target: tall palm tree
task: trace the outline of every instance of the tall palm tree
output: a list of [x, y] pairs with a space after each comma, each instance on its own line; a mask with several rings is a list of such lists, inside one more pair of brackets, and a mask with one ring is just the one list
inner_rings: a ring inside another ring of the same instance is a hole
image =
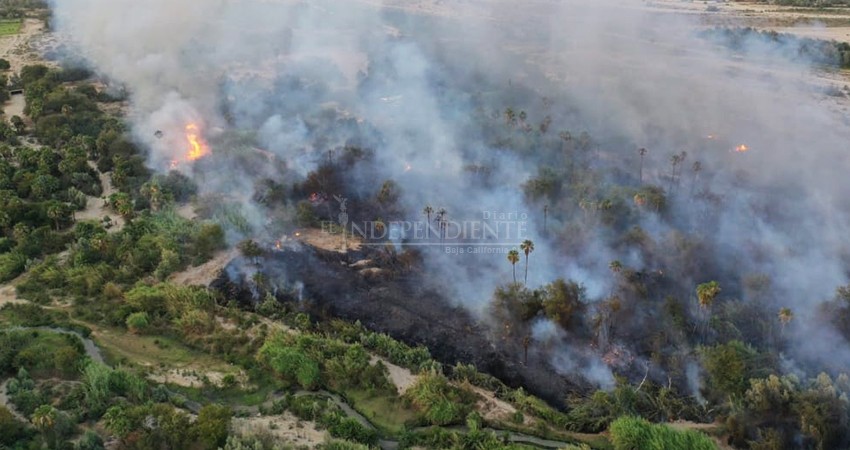
[[707, 332], [711, 316], [710, 310], [716, 297], [721, 291], [719, 284], [715, 281], [712, 281], [698, 285], [696, 291], [698, 299], [699, 305], [704, 314], [703, 333], [703, 340]]
[[439, 208], [441, 209], [437, 212], [437, 216], [436, 220], [438, 221], [440, 237], [441, 241], [445, 238], [445, 231], [446, 233], [448, 219], [447, 218], [447, 210], [444, 208]]
[[643, 184], [643, 172], [644, 158], [647, 153], [647, 149], [645, 148], [640, 148], [638, 151], [640, 158], [639, 174], [640, 184]]
[[426, 238], [430, 237], [430, 233], [431, 215], [434, 211], [434, 209], [431, 205], [427, 204], [426, 205], [423, 210], [423, 214], [425, 214], [427, 218], [426, 227]]
[[668, 185], [668, 193], [672, 193], [672, 189], [676, 179], [676, 175], [677, 171], [676, 170], [681, 161], [681, 157], [679, 154], [675, 154], [670, 157], [670, 162], [672, 167], [670, 181]]
[[683, 151], [682, 151], [679, 156], [679, 169], [676, 181], [676, 184], [677, 192], [680, 185], [681, 179], [681, 174], [682, 168], [687, 157], [687, 152]]
[[525, 240], [520, 246], [521, 250], [524, 252], [526, 261], [525, 270], [524, 283], [527, 284], [528, 266], [529, 255], [534, 251], [534, 245], [533, 241], [529, 240]]
[[779, 310], [778, 316], [783, 332], [788, 323], [789, 323], [793, 320], [794, 316], [790, 308], [784, 307]]
[[692, 166], [693, 177], [692, 180], [690, 196], [694, 195], [695, 188], [699, 175], [702, 170], [702, 163], [699, 161], [695, 161]]
[[516, 275], [515, 264], [519, 261], [520, 257], [519, 258], [519, 253], [515, 248], [509, 251], [507, 257], [508, 261], [512, 264], [513, 276], [513, 283], [515, 284], [517, 283], [516, 279]]

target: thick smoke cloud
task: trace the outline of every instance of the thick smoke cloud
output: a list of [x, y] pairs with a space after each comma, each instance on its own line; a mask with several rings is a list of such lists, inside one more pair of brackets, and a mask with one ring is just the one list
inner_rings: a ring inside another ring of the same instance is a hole
[[[841, 341], [839, 334], [812, 321], [814, 308], [847, 279], [848, 131], [833, 101], [823, 96], [824, 81], [810, 76], [807, 63], [779, 56], [788, 53], [753, 42], [743, 59], [696, 35], [699, 24], [690, 18], [659, 14], [636, 1], [466, 1], [459, 5], [420, 2], [405, 11], [406, 2], [332, 1], [56, 0], [55, 25], [101, 73], [126, 86], [132, 94], [134, 133], [151, 150], [150, 165], [162, 171], [179, 150], [182, 128], [188, 122], [201, 122], [209, 136], [228, 125], [256, 130], [257, 144], [286, 162], [287, 169], [302, 177], [318, 166], [327, 149], [343, 146], [351, 139], [365, 140], [375, 151], [377, 173], [362, 174], [363, 182], [392, 178], [398, 184], [404, 216], [418, 220], [425, 204], [446, 208], [454, 220], [480, 219], [483, 211], [526, 213], [531, 217], [528, 236], [537, 242], [528, 283], [535, 288], [560, 277], [583, 282], [590, 300], [599, 300], [613, 289], [608, 263], [615, 259], [645, 271], [665, 266], [665, 260], [646, 261], [640, 253], [621, 254], [602, 231], [582, 230], [589, 240], [571, 249], [551, 243], [541, 234], [540, 206], [527, 203], [520, 185], [537, 174], [540, 162], [532, 155], [518, 156], [479, 136], [472, 123], [482, 87], [502, 86], [491, 107], [526, 109], [539, 123], [544, 97], [556, 99], [550, 112], [559, 128], [590, 133], [604, 164], [628, 173], [636, 170], [638, 147], [648, 147], [645, 181], [668, 186], [669, 155], [683, 151], [706, 166], [698, 182], [718, 195], [719, 205], [689, 204], [682, 196], [670, 198], [678, 214], [664, 221], [649, 213], [639, 219], [650, 238], [659, 243], [678, 230], [694, 234], [709, 255], [706, 271], [722, 275], [768, 274], [773, 280], [769, 304], [792, 306], [799, 320], [793, 331]], [[454, 256], [426, 253], [427, 278], [447, 287], [448, 297], [483, 317], [494, 288], [510, 277], [504, 256]], [[283, 175], [273, 168], [220, 167], [220, 177], [205, 176], [201, 188], [245, 199], [244, 213], [257, 231], [269, 220], [252, 202], [255, 178]], [[552, 364], [564, 371], [579, 371], [606, 386], [614, 379], [597, 357], [555, 351]], [[473, 164], [489, 167], [491, 183], [476, 184], [463, 167]], [[546, 321], [535, 325], [535, 339], [564, 341]], [[809, 361], [827, 360], [830, 348], [808, 348], [795, 351]], [[330, 129], [314, 121], [321, 114], [332, 114], [338, 127]], [[708, 279], [684, 279], [682, 295], [693, 295], [692, 286]], [[723, 286], [726, 296], [744, 296], [737, 286]], [[744, 142], [752, 150], [742, 155], [730, 151]], [[165, 139], [153, 138], [155, 130], [164, 130]]]

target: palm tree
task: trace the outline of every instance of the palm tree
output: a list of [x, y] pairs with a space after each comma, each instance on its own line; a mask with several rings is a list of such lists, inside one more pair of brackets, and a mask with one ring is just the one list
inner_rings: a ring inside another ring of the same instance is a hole
[[703, 283], [697, 286], [696, 292], [698, 297], [699, 305], [705, 316], [703, 325], [704, 327], [702, 333], [704, 339], [707, 332], [711, 315], [710, 310], [716, 297], [720, 293], [721, 289], [719, 285], [716, 281], [710, 281], [712, 282]]
[[548, 218], [549, 206], [550, 205], [546, 204], [543, 209], [544, 215], [544, 234], [547, 234], [547, 224]]
[[673, 185], [676, 179], [676, 169], [681, 161], [681, 157], [679, 154], [675, 154], [670, 157], [670, 162], [672, 167], [670, 181], [668, 187], [668, 193], [672, 192]]
[[431, 215], [434, 211], [433, 207], [429, 205], [426, 205], [423, 210], [423, 214], [425, 214], [427, 219], [426, 226], [426, 237], [427, 239], [430, 235]]
[[679, 187], [681, 180], [681, 171], [685, 160], [687, 156], [687, 152], [683, 151], [682, 151], [679, 156], [679, 171], [676, 182], [677, 192]]
[[52, 220], [54, 225], [54, 230], [59, 230], [59, 221], [63, 218], [64, 214], [64, 209], [62, 204], [56, 201], [52, 201], [47, 205], [46, 211], [48, 218]]
[[647, 153], [647, 149], [645, 148], [640, 148], [638, 151], [640, 158], [639, 174], [640, 184], [643, 184], [643, 172], [644, 158]]
[[691, 189], [690, 195], [693, 196], [694, 194], [695, 188], [698, 178], [699, 174], [702, 169], [702, 163], [699, 161], [695, 161], [692, 166], [692, 170], [693, 174]]
[[524, 252], [526, 261], [525, 268], [525, 272], [524, 283], [527, 284], [528, 266], [529, 255], [534, 251], [534, 245], [533, 241], [529, 240], [525, 240], [520, 246], [521, 250]]
[[784, 307], [779, 310], [778, 317], [782, 327], [783, 332], [786, 326], [786, 325], [792, 321], [794, 317], [793, 313], [790, 308]]
[[515, 249], [511, 249], [513, 250], [510, 250], [507, 257], [508, 261], [512, 264], [513, 274], [513, 283], [515, 284], [517, 283], [516, 278], [515, 264], [519, 261], [519, 252]]
[[[53, 430], [56, 424], [57, 415], [57, 411], [52, 405], [40, 405], [32, 414], [31, 421], [35, 428], [46, 435], [53, 435]], [[53, 438], [54, 449], [55, 448], [56, 440], [54, 435]]]
[[713, 304], [716, 297], [721, 291], [719, 283], [715, 281], [708, 282], [698, 285], [696, 291], [700, 307], [704, 310], [709, 310]]
[[440, 208], [435, 219], [438, 221], [438, 226], [441, 242], [445, 236], [445, 231], [447, 227], [447, 210], [444, 208]]

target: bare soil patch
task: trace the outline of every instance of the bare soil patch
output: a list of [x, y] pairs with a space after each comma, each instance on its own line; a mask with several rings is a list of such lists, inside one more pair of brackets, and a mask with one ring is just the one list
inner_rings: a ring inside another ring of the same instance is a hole
[[245, 418], [232, 418], [231, 426], [234, 433], [244, 436], [271, 435], [277, 441], [297, 447], [315, 448], [326, 442], [329, 437], [325, 431], [317, 430], [315, 423], [302, 421], [290, 413], [286, 412], [280, 415]]

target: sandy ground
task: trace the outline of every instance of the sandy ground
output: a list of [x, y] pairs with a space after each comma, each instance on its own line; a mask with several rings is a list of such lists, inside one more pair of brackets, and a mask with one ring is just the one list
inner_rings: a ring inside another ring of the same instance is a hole
[[26, 103], [24, 95], [20, 94], [16, 94], [11, 96], [10, 100], [5, 103], [3, 107], [3, 113], [9, 123], [11, 118], [16, 115], [20, 117], [25, 117], [24, 110]]
[[10, 62], [12, 72], [17, 72], [24, 66], [29, 64], [38, 63], [48, 64], [42, 60], [39, 49], [34, 48], [36, 44], [34, 37], [43, 36], [44, 24], [41, 20], [28, 18], [24, 20], [20, 32], [15, 35], [0, 37], [0, 55]]
[[[34, 37], [43, 35], [44, 25], [40, 20], [32, 19], [25, 19], [22, 25], [20, 33], [16, 35], [6, 36], [0, 37], [0, 57], [9, 60], [11, 68], [6, 74], [19, 72], [22, 67], [26, 65], [35, 63], [42, 62], [38, 52], [33, 49]], [[7, 121], [14, 115], [24, 117], [23, 111], [25, 104], [25, 100], [23, 95], [14, 95], [3, 107], [5, 116]]]
[[286, 412], [280, 415], [245, 418], [234, 418], [231, 423], [232, 431], [236, 434], [245, 436], [270, 435], [277, 441], [297, 447], [302, 446], [309, 448], [315, 448], [326, 442], [329, 436], [325, 431], [318, 430], [314, 423], [302, 421], [290, 413]]
[[0, 309], [6, 304], [19, 304], [28, 303], [24, 300], [18, 299], [17, 297], [15, 288], [16, 280], [13, 280], [3, 285], [0, 285]]
[[[101, 221], [105, 215], [111, 218], [113, 226], [109, 230], [111, 233], [119, 230], [124, 226], [124, 219], [119, 215], [110, 210], [105, 204], [104, 198], [107, 198], [117, 191], [112, 185], [110, 173], [100, 173], [100, 179], [103, 190], [102, 198], [89, 196], [85, 209], [74, 214], [77, 221], [88, 220]], [[95, 165], [90, 160], [89, 165], [96, 169]]]
[[[494, 393], [472, 385], [466, 384], [464, 388], [471, 390], [482, 398], [476, 404], [476, 408], [481, 414], [484, 419], [490, 422], [513, 422], [512, 417], [518, 411], [514, 406], [496, 397]], [[533, 418], [524, 415], [523, 425], [530, 426], [535, 422]]]
[[387, 367], [390, 381], [395, 385], [400, 395], [402, 395], [411, 387], [415, 384], [418, 379], [418, 376], [413, 374], [410, 370], [391, 363], [383, 358], [373, 355], [371, 358], [371, 364], [375, 364], [377, 361], [381, 361]]
[[298, 231], [294, 237], [298, 240], [312, 246], [325, 250], [345, 253], [349, 250], [357, 251], [361, 246], [361, 239], [349, 235], [344, 238], [342, 234], [332, 234], [316, 229], [304, 229]]
[[[201, 387], [206, 383], [201, 379], [201, 375], [206, 376], [210, 384], [220, 387], [224, 386], [223, 380], [227, 374], [216, 371], [207, 371], [192, 373], [197, 371], [185, 369], [172, 369], [160, 372], [149, 375], [147, 379], [163, 384], [171, 384], [186, 387]], [[247, 381], [247, 374], [241, 372], [235, 375], [237, 383], [244, 385]]]
[[178, 215], [188, 220], [194, 220], [197, 216], [194, 206], [190, 203], [186, 203], [184, 204], [178, 205], [174, 208]]
[[168, 281], [176, 284], [209, 286], [218, 276], [219, 274], [230, 261], [239, 256], [237, 248], [217, 253], [210, 261], [195, 267], [188, 268], [187, 270], [173, 274]]

